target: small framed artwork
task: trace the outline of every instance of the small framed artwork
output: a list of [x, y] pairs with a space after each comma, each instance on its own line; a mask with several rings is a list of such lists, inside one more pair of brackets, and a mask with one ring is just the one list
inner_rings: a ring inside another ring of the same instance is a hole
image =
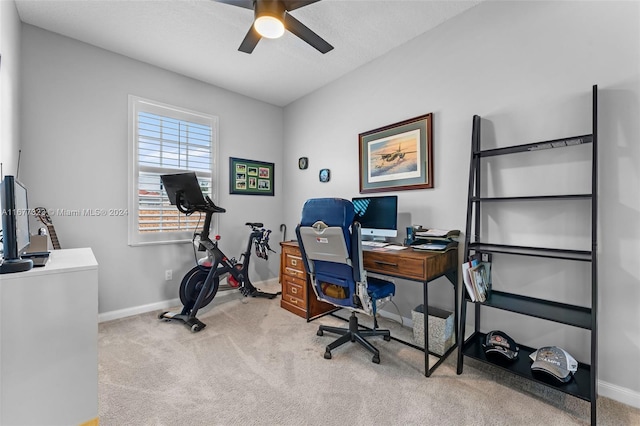
[[360, 193], [366, 193], [418, 189], [433, 188], [432, 113], [424, 115], [359, 134], [359, 155]]
[[321, 169], [319, 172], [319, 181], [325, 183], [325, 182], [329, 182], [330, 178], [330, 170], [325, 168], [326, 169]]
[[274, 196], [274, 163], [230, 157], [230, 194], [263, 195]]
[[308, 168], [308, 158], [306, 157], [300, 157], [298, 161], [298, 165], [299, 169], [303, 170]]

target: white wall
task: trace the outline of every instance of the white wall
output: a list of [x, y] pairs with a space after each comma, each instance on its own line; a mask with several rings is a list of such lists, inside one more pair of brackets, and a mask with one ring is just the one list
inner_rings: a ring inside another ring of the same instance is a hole
[[[599, 270], [599, 392], [640, 407], [640, 315], [637, 304], [640, 299], [640, 200], [638, 196], [640, 149], [637, 144], [640, 137], [640, 4], [636, 2], [486, 2], [285, 108], [284, 180], [286, 222], [291, 229], [297, 223], [303, 202], [310, 197], [335, 196], [350, 198], [358, 194], [358, 133], [430, 112], [434, 112], [434, 189], [398, 192], [402, 224], [417, 223], [432, 227], [465, 229], [472, 115], [482, 115], [484, 147], [519, 144], [591, 133], [591, 85], [599, 84], [600, 135]], [[569, 193], [589, 180], [588, 154], [577, 149], [578, 166], [568, 180], [562, 173], [572, 154], [552, 153], [541, 159], [558, 168], [532, 167], [530, 158], [512, 160], [491, 185], [490, 190], [535, 191], [544, 180], [551, 193]], [[580, 360], [589, 362], [589, 340], [586, 332], [497, 310], [483, 316], [483, 329], [502, 328], [520, 342], [535, 347], [548, 344], [563, 346]], [[571, 247], [589, 243], [589, 206], [567, 208], [562, 216], [550, 215], [548, 210], [522, 211], [518, 218], [507, 214], [505, 223], [526, 242], [544, 244], [539, 231], [551, 227], [544, 237], [568, 233], [571, 240], [557, 239]], [[540, 274], [529, 287], [501, 279], [496, 283], [515, 291], [548, 297], [561, 288], [560, 298], [575, 304], [590, 304], [589, 272], [574, 266], [566, 272], [565, 267], [535, 263], [533, 269], [516, 269], [526, 276]], [[405, 318], [421, 296], [419, 287], [403, 285], [396, 298]], [[450, 304], [451, 292], [444, 278], [430, 290], [437, 306]], [[317, 172], [325, 166], [333, 171], [330, 183], [318, 183]], [[306, 171], [297, 170], [297, 157], [308, 155], [310, 166]], [[525, 170], [518, 180], [512, 180], [515, 169]], [[511, 236], [493, 225], [494, 235]], [[515, 271], [507, 265], [503, 279]]]
[[[248, 234], [245, 222], [262, 222], [274, 231], [272, 246], [278, 250], [279, 226], [282, 222], [282, 184], [281, 167], [283, 113], [282, 109], [191, 79], [28, 25], [23, 25], [23, 89], [22, 124], [23, 156], [21, 175], [29, 190], [30, 207], [43, 206], [50, 211], [61, 209], [126, 209], [128, 189], [128, 154], [127, 111], [129, 94], [213, 115], [219, 116], [219, 174], [217, 203], [228, 210], [220, 216], [221, 247], [227, 255], [237, 257], [245, 247]], [[99, 311], [104, 313], [176, 299], [181, 278], [194, 264], [192, 246], [183, 244], [131, 247], [127, 246], [127, 217], [52, 216], [53, 223], [63, 248], [92, 247], [99, 264]], [[239, 157], [275, 163], [275, 197], [229, 195], [229, 157]], [[251, 279], [257, 282], [278, 277], [279, 256], [272, 256], [268, 262], [254, 258]], [[164, 269], [173, 269], [173, 281], [165, 281]]]
[[0, 3], [0, 53], [1, 57], [0, 70], [0, 159], [3, 174], [15, 175], [20, 144], [20, 117], [18, 113], [20, 105], [20, 22], [14, 2], [4, 2]]

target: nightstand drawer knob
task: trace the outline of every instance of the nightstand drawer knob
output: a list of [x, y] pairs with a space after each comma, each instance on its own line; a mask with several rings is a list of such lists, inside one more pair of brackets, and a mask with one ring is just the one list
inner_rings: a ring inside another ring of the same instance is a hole
[[293, 259], [291, 261], [292, 266], [297, 266], [297, 260]]
[[297, 288], [293, 287], [291, 287], [290, 291], [292, 292], [290, 293], [297, 294]]

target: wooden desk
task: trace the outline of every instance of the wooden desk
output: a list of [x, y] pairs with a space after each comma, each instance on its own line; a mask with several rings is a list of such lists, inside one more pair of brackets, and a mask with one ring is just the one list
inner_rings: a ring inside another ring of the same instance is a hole
[[[443, 253], [419, 251], [410, 249], [395, 251], [390, 250], [386, 251], [372, 248], [363, 248], [363, 259], [364, 269], [369, 272], [391, 276], [422, 283], [423, 291], [423, 303], [425, 308], [424, 323], [424, 348], [402, 340], [392, 337], [396, 341], [423, 351], [425, 366], [425, 376], [429, 376], [455, 349], [459, 343], [458, 326], [459, 319], [458, 286], [458, 253], [457, 248]], [[428, 339], [428, 317], [427, 313], [428, 301], [428, 283], [442, 276], [446, 277], [453, 286], [455, 343], [442, 356], [428, 351], [429, 344]], [[430, 369], [428, 359], [430, 354], [439, 358], [437, 362]]]
[[[455, 349], [459, 342], [458, 328], [459, 316], [458, 289], [458, 253], [457, 249], [450, 250], [444, 253], [417, 251], [410, 249], [395, 251], [384, 251], [372, 248], [363, 248], [363, 262], [365, 270], [369, 272], [390, 276], [421, 283], [423, 287], [423, 305], [428, 308], [428, 283], [440, 277], [445, 276], [453, 286], [454, 302], [455, 344], [444, 353], [443, 357], [424, 349], [428, 348], [428, 315], [424, 315], [424, 336], [425, 348], [417, 346], [412, 343], [398, 339], [392, 336], [394, 340], [420, 350], [424, 351], [425, 371], [425, 376], [429, 376]], [[287, 259], [292, 255], [296, 256], [296, 260], [301, 260], [297, 242], [291, 241], [281, 243], [283, 250], [283, 261], [281, 265], [281, 277], [283, 289], [283, 308], [288, 309], [295, 313], [287, 299], [287, 288], [292, 287], [291, 280], [283, 270], [288, 267]], [[302, 311], [297, 314], [312, 320], [309, 310], [312, 308], [313, 290], [306, 286], [300, 287], [309, 289], [304, 293], [307, 308], [306, 312]], [[313, 309], [315, 315], [331, 311], [327, 308], [332, 305], [323, 304], [321, 309]], [[429, 368], [428, 358], [429, 354], [440, 358], [433, 367]], [[297, 294], [302, 294], [296, 287]]]

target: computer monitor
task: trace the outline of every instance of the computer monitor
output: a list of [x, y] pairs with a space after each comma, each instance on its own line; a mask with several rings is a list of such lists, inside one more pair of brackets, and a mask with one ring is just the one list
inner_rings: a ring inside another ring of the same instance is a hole
[[392, 238], [397, 236], [397, 220], [398, 216], [397, 203], [397, 196], [354, 197], [352, 201], [356, 215], [355, 220], [359, 222], [361, 226], [361, 234], [363, 238], [370, 239], [379, 239]]
[[18, 181], [12, 176], [6, 175], [0, 186], [0, 198], [2, 209], [3, 251], [3, 261], [0, 267], [0, 273], [9, 273], [25, 271], [31, 269], [33, 265], [32, 259], [22, 259], [21, 255], [28, 246], [30, 241], [29, 218], [28, 214], [27, 191], [25, 186]]

